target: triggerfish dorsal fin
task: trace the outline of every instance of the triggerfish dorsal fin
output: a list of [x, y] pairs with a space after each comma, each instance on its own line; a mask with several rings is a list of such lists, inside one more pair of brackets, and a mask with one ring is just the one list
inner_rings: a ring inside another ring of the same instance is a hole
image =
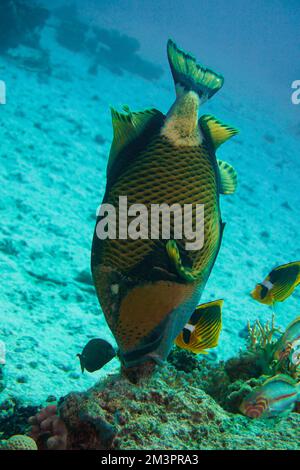
[[164, 115], [158, 110], [154, 109], [149, 109], [139, 112], [131, 112], [128, 106], [124, 106], [123, 109], [126, 113], [121, 113], [112, 108], [111, 108], [113, 131], [113, 140], [110, 152], [107, 170], [109, 172], [115, 160], [127, 146], [135, 141], [145, 132], [152, 127], [159, 127], [162, 123], [164, 119]]
[[185, 326], [182, 332], [177, 337], [175, 341], [176, 345], [182, 348], [190, 351], [196, 354], [202, 353], [203, 354], [207, 354], [206, 350], [217, 346], [222, 325], [222, 312], [223, 300], [217, 300], [212, 302], [206, 303], [198, 306], [192, 315], [189, 321]]
[[225, 195], [232, 194], [236, 191], [237, 185], [237, 173], [236, 171], [231, 165], [224, 161], [220, 160], [218, 160], [219, 171], [220, 179], [220, 187], [219, 189], [220, 193]]
[[175, 84], [177, 96], [181, 96], [182, 92], [193, 91], [197, 93], [200, 99], [201, 103], [203, 103], [213, 96], [223, 85], [224, 81], [223, 76], [197, 63], [195, 58], [191, 55], [178, 48], [170, 38], [167, 45], [168, 59]]
[[199, 123], [206, 137], [208, 137], [215, 150], [222, 144], [228, 140], [235, 135], [239, 133], [237, 129], [227, 125], [223, 123], [211, 115], [204, 115], [199, 119]]

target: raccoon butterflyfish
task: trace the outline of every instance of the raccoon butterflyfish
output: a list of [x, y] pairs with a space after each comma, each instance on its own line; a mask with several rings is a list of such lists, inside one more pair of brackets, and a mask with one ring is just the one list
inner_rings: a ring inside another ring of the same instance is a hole
[[175, 344], [182, 348], [197, 354], [207, 354], [206, 349], [210, 349], [217, 346], [222, 324], [222, 312], [223, 300], [217, 300], [212, 302], [206, 303], [198, 306], [192, 315], [190, 319], [176, 339]]
[[261, 283], [257, 284], [255, 288], [251, 293], [252, 298], [263, 304], [272, 305], [277, 302], [282, 302], [288, 298], [293, 292], [296, 287], [300, 282], [300, 261], [296, 261], [276, 267], [268, 275]]
[[299, 385], [296, 381], [287, 375], [283, 374], [279, 374], [267, 380], [260, 386], [256, 388], [245, 398], [240, 406], [240, 411], [245, 415], [251, 418], [268, 417], [272, 417], [287, 414], [293, 410], [296, 403], [300, 400], [299, 391], [300, 393]]
[[[175, 339], [187, 323], [196, 308], [217, 256], [221, 243], [224, 224], [221, 219], [219, 194], [233, 194], [237, 184], [237, 173], [228, 163], [217, 160], [215, 152], [220, 145], [236, 134], [237, 130], [208, 115], [198, 118], [199, 107], [216, 93], [223, 85], [223, 77], [217, 73], [196, 63], [195, 58], [181, 50], [169, 39], [167, 49], [169, 62], [176, 87], [176, 100], [166, 115], [156, 109], [134, 112], [125, 106], [122, 113], [112, 110], [112, 120], [114, 135], [107, 168], [107, 181], [105, 194], [97, 218], [92, 247], [91, 264], [93, 278], [99, 301], [109, 326], [118, 344], [120, 360], [125, 368], [137, 366], [144, 362], [154, 361], [160, 363], [166, 359]], [[159, 218], [159, 234], [142, 231], [138, 236], [129, 236], [128, 222], [134, 220], [132, 213], [124, 215], [114, 222], [112, 233], [99, 236], [99, 228], [105, 225], [107, 215], [101, 212], [101, 208], [114, 207], [119, 214], [125, 197], [129, 207], [144, 207], [149, 215], [154, 207], [189, 207], [193, 228], [198, 227], [197, 205], [203, 205], [205, 214], [199, 225], [203, 231], [203, 242], [201, 246], [187, 249], [188, 236], [175, 236], [174, 231], [179, 215], [170, 218], [170, 233], [163, 232], [163, 223]]]

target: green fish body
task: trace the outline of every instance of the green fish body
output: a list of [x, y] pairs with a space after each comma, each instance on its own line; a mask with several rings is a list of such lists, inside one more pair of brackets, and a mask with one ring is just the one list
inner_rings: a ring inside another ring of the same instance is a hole
[[284, 333], [279, 339], [276, 345], [274, 356], [276, 360], [282, 360], [289, 356], [289, 354], [293, 348], [295, 346], [299, 343], [300, 339], [300, 317], [297, 317], [289, 324]]
[[300, 394], [299, 385], [289, 376], [283, 374], [279, 374], [267, 380], [262, 386], [257, 388], [246, 397], [242, 403], [240, 409], [242, 413], [251, 418], [268, 417], [273, 417], [287, 414], [293, 410], [297, 401], [300, 399]]
[[[193, 204], [204, 204], [204, 244], [200, 250], [186, 250], [186, 238], [176, 240], [172, 237], [128, 238], [100, 239], [97, 234], [98, 216], [93, 240], [91, 263], [94, 282], [102, 310], [119, 346], [119, 357], [127, 368], [150, 359], [160, 362], [165, 360], [175, 339], [183, 328], [196, 308], [220, 248], [223, 229], [219, 201], [219, 193], [232, 194], [236, 186], [236, 173], [228, 163], [216, 161], [215, 149], [238, 131], [221, 123], [211, 116], [204, 116], [198, 121], [199, 104], [214, 94], [223, 84], [222, 77], [196, 64], [195, 59], [179, 50], [173, 42], [168, 42], [168, 54], [177, 92], [176, 101], [166, 116], [154, 109], [136, 113], [126, 110], [125, 115], [112, 110], [114, 136], [108, 165], [106, 190], [102, 204], [109, 204], [121, 211], [120, 196], [126, 197], [128, 208], [133, 204], [144, 204], [150, 215], [152, 206], [156, 204]], [[116, 225], [119, 236], [126, 224], [120, 218]], [[175, 228], [175, 216], [171, 221], [171, 235]], [[195, 227], [195, 215], [193, 211], [193, 227]], [[128, 216], [128, 222], [132, 221], [133, 217]]]

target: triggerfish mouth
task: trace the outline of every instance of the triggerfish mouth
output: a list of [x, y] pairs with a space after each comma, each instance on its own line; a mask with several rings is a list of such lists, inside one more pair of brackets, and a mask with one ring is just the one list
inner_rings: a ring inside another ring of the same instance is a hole
[[[118, 355], [125, 369], [150, 360], [160, 363], [166, 359], [175, 340], [183, 329], [193, 329], [196, 316], [189, 322], [197, 306], [216, 259], [221, 243], [224, 225], [220, 214], [219, 194], [233, 194], [237, 184], [237, 174], [230, 164], [216, 159], [216, 149], [239, 131], [208, 115], [198, 117], [200, 106], [214, 95], [223, 85], [223, 77], [209, 69], [197, 64], [195, 58], [179, 49], [170, 39], [167, 48], [169, 62], [176, 88], [176, 100], [166, 115], [154, 108], [134, 113], [125, 105], [122, 113], [112, 109], [113, 139], [108, 163], [106, 191], [98, 214], [92, 247], [91, 264], [93, 279], [101, 307], [118, 346]], [[170, 218], [170, 234], [163, 233], [161, 218], [159, 224], [159, 234], [153, 234], [130, 237], [126, 232], [128, 223], [135, 219], [130, 211], [122, 218], [116, 218], [114, 227], [115, 236], [99, 236], [99, 228], [108, 223], [107, 215], [101, 208], [114, 207], [120, 214], [125, 197], [128, 208], [134, 205], [145, 206], [150, 215], [153, 206], [182, 207], [192, 207], [192, 223], [194, 230], [197, 225], [195, 206], [200, 205], [204, 206], [203, 229], [203, 244], [195, 249], [187, 249], [187, 243], [190, 239], [185, 234], [181, 238], [175, 236], [176, 215]], [[200, 337], [193, 335], [191, 348], [208, 348], [216, 344], [220, 328], [220, 304], [219, 314], [209, 318], [204, 330], [208, 338], [200, 341]], [[183, 340], [189, 336], [185, 332]]]

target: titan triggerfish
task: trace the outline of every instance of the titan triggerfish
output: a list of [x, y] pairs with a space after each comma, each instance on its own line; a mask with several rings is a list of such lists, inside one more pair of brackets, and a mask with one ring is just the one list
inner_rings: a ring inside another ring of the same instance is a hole
[[116, 237], [99, 237], [99, 223], [103, 225], [108, 214], [98, 213], [92, 247], [91, 264], [94, 283], [101, 307], [119, 348], [118, 355], [124, 367], [129, 368], [151, 361], [161, 363], [166, 359], [176, 338], [188, 323], [197, 306], [216, 259], [221, 243], [224, 225], [220, 214], [219, 194], [233, 194], [237, 184], [237, 175], [233, 167], [224, 161], [217, 160], [215, 152], [222, 143], [239, 132], [210, 115], [198, 117], [199, 107], [221, 88], [224, 80], [221, 75], [198, 64], [193, 56], [179, 49], [170, 39], [166, 48], [176, 91], [176, 100], [166, 115], [154, 108], [134, 113], [126, 105], [121, 113], [112, 108], [113, 139], [107, 169], [107, 184], [101, 208], [111, 206], [121, 212], [121, 203], [125, 198], [129, 208], [134, 204], [144, 205], [151, 214], [153, 205], [192, 207], [192, 221], [194, 231], [196, 226], [196, 205], [204, 205], [204, 215], [202, 227], [204, 236], [201, 248], [187, 249], [188, 237], [174, 237], [176, 214], [171, 217], [171, 236], [162, 235], [162, 222], [159, 223], [159, 236], [126, 237], [126, 224], [135, 218], [128, 211], [126, 218], [115, 220]]

